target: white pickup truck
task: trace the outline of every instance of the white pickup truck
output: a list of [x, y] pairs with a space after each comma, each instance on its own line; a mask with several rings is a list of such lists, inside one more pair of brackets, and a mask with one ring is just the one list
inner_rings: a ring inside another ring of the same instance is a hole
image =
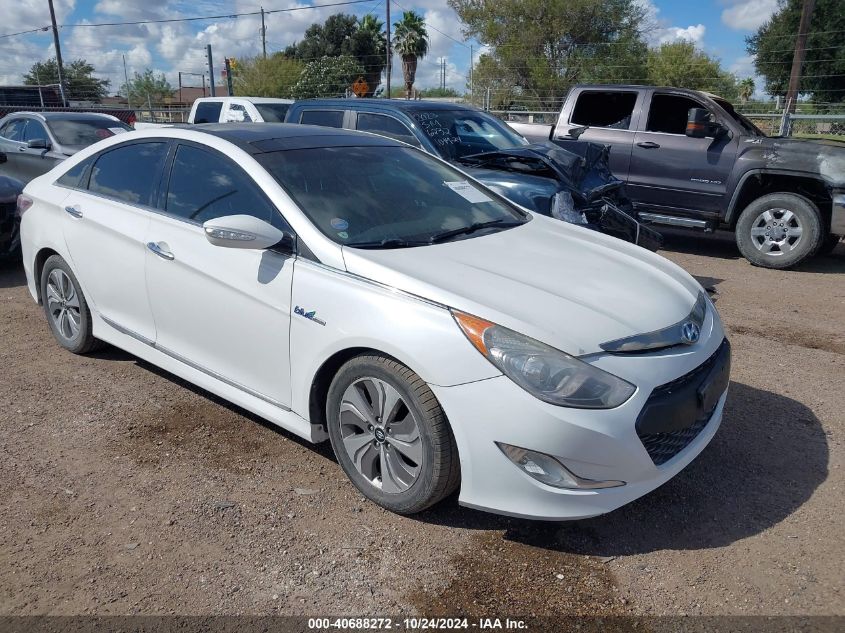
[[230, 97], [206, 97], [195, 99], [187, 122], [192, 123], [266, 122], [284, 122], [289, 106], [293, 101], [288, 99], [257, 97]]

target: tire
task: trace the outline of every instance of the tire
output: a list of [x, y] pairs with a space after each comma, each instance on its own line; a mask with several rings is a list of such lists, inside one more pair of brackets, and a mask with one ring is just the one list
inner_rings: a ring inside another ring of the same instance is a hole
[[816, 254], [819, 255], [827, 255], [833, 252], [839, 243], [842, 238], [841, 236], [832, 234], [828, 234], [824, 239], [819, 249]]
[[821, 216], [816, 206], [808, 199], [797, 194], [781, 192], [765, 195], [748, 205], [741, 214], [735, 228], [736, 243], [743, 256], [754, 265], [774, 269], [785, 269], [795, 266], [817, 252], [822, 245], [824, 234]]
[[[397, 361], [381, 355], [369, 354], [356, 357], [344, 364], [334, 378], [328, 392], [326, 410], [330, 440], [337, 459], [347, 476], [363, 495], [380, 506], [399, 514], [412, 514], [430, 507], [449, 495], [457, 488], [460, 479], [458, 451], [446, 417], [436, 398], [425, 382], [411, 370]], [[382, 402], [386, 402], [391, 410], [383, 414]]]
[[98, 348], [102, 343], [93, 337], [90, 311], [77, 279], [73, 272], [63, 258], [54, 254], [46, 260], [42, 269], [40, 282], [42, 302], [49, 327], [55, 339], [63, 347], [74, 354], [84, 354]]

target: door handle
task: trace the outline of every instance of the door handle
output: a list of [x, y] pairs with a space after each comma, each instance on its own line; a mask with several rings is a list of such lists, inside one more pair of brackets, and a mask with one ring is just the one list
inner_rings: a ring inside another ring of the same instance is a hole
[[84, 213], [80, 210], [78, 206], [65, 206], [64, 209], [68, 214], [76, 218], [82, 218]]
[[29, 148], [26, 146], [19, 146], [18, 149], [19, 151], [23, 152], [27, 150]]
[[637, 146], [642, 148], [649, 149], [659, 148], [660, 146], [659, 144], [651, 141], [645, 141], [647, 142], [643, 142], [637, 143]]
[[170, 261], [174, 260], [175, 256], [170, 252], [163, 249], [156, 243], [152, 242], [147, 242], [147, 248], [155, 254], [163, 259]]

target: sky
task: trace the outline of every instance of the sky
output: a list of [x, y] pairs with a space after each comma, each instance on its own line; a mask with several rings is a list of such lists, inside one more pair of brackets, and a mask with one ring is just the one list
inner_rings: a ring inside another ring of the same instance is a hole
[[[149, 68], [164, 74], [175, 88], [179, 73], [207, 73], [206, 44], [212, 44], [217, 80], [225, 57], [248, 57], [261, 53], [260, 16], [155, 24], [111, 26], [71, 26], [96, 23], [140, 21], [253, 12], [260, 10], [260, 0], [54, 0], [64, 62], [83, 57], [96, 68], [99, 76], [111, 80], [110, 92], [115, 93], [124, 81], [124, 55], [129, 74]], [[745, 39], [770, 17], [777, 7], [777, 0], [636, 0], [647, 12], [651, 28], [646, 38], [653, 44], [686, 39], [720, 60], [724, 67], [742, 78], [754, 75], [753, 60], [745, 51]], [[447, 85], [462, 92], [466, 89], [471, 52], [476, 60], [482, 46], [462, 36], [460, 20], [445, 0], [391, 0], [391, 21], [397, 21], [403, 10], [412, 9], [424, 16], [430, 37], [430, 54], [418, 64], [416, 87], [437, 87], [440, 82], [440, 59], [446, 57]], [[15, 11], [6, 11], [0, 29], [0, 85], [18, 84], [34, 62], [55, 56], [51, 31], [3, 37], [8, 34], [49, 26], [50, 22], [47, 0], [16, 0]], [[322, 6], [344, 0], [263, 0], [264, 10], [301, 9], [266, 15], [268, 53], [281, 50], [302, 37], [306, 27], [341, 11], [361, 16], [371, 13], [384, 21], [386, 0], [365, 1], [343, 6]], [[183, 75], [183, 85], [202, 85], [200, 76]], [[393, 68], [401, 68], [397, 58]]]

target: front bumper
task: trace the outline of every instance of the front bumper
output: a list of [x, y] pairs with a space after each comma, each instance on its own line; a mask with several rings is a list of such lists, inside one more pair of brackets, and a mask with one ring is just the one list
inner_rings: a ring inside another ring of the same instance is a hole
[[[637, 432], [637, 420], [655, 389], [695, 370], [718, 352], [725, 336], [712, 308], [703, 329], [710, 335], [696, 345], [640, 355], [598, 355], [587, 361], [637, 385], [638, 389], [629, 401], [612, 410], [583, 410], [553, 406], [536, 399], [504, 376], [451, 387], [431, 386], [450, 420], [460, 454], [462, 481], [459, 500], [462, 505], [506, 515], [548, 520], [569, 520], [591, 517], [611, 511], [634, 500], [665, 483], [692, 461], [706, 446], [715, 434], [721, 422], [727, 390], [715, 396], [712, 412], [697, 435], [672, 457], [662, 462], [650, 456]], [[499, 449], [496, 441], [551, 455], [579, 477], [599, 481], [618, 480], [626, 482], [624, 486], [594, 490], [562, 489], [543, 484], [517, 468]]]

